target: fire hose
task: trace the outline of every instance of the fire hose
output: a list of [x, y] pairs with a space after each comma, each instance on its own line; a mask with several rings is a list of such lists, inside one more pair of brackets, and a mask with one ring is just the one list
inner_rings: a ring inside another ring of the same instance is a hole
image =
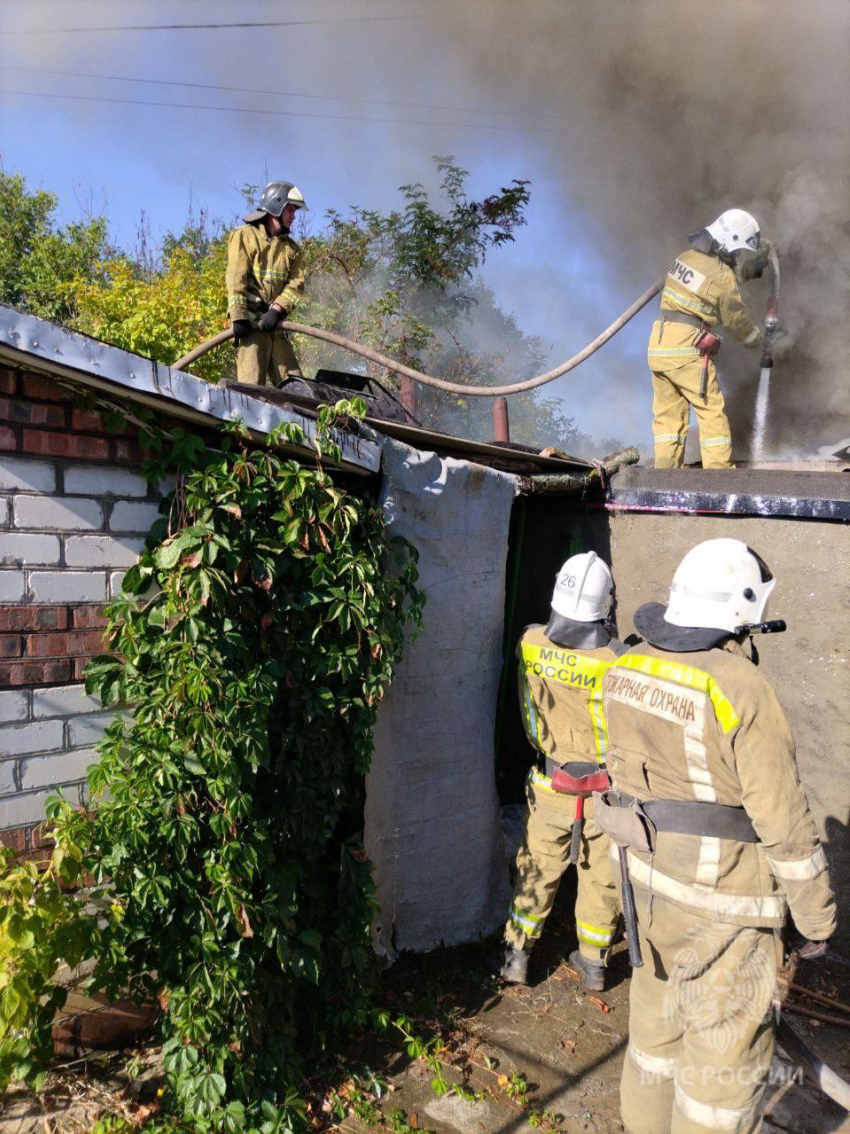
[[[645, 291], [612, 323], [594, 340], [565, 362], [551, 371], [525, 381], [501, 386], [476, 386], [449, 382], [420, 372], [350, 339], [330, 331], [287, 320], [278, 324], [278, 328], [290, 333], [304, 334], [357, 354], [404, 377], [447, 392], [467, 396], [481, 396], [492, 397], [522, 393], [552, 382], [575, 368], [590, 357], [617, 333], [659, 293], [664, 283], [662, 278]], [[171, 370], [182, 370], [212, 349], [233, 337], [232, 328], [227, 328], [199, 345], [171, 365]]]

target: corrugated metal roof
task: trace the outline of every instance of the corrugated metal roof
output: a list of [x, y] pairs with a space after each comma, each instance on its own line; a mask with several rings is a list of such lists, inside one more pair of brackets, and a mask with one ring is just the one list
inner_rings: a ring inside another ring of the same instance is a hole
[[[180, 418], [209, 426], [239, 418], [256, 435], [265, 435], [280, 424], [290, 422], [301, 426], [308, 441], [312, 442], [316, 433], [315, 419], [289, 407], [276, 405], [211, 383], [88, 336], [65, 329], [52, 322], [0, 304], [0, 360], [50, 374], [75, 384], [131, 398], [135, 402]], [[376, 473], [380, 470], [381, 446], [373, 441], [345, 434], [340, 439], [344, 468], [361, 473]], [[303, 455], [307, 449], [287, 447]]]
[[[287, 404], [282, 391], [258, 388], [255, 394], [234, 388], [235, 384], [217, 385], [62, 326], [0, 303], [0, 359], [49, 374], [75, 384], [131, 398], [134, 402], [207, 426], [240, 418], [255, 435], [265, 435], [284, 421], [300, 424], [308, 441], [314, 440], [316, 429], [314, 415]], [[462, 459], [525, 473], [587, 473], [594, 465], [580, 458], [543, 457], [522, 447], [475, 441], [405, 424], [369, 418], [368, 423], [374, 431], [394, 437], [414, 447], [454, 455]], [[364, 473], [380, 471], [380, 442], [347, 434], [342, 436], [343, 468]], [[306, 450], [289, 447], [303, 455]]]

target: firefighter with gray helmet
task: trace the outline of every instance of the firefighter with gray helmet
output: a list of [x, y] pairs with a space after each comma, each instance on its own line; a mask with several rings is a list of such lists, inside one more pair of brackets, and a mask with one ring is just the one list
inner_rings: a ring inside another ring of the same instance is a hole
[[729, 209], [707, 227], [689, 236], [690, 248], [675, 258], [665, 278], [658, 319], [654, 322], [649, 339], [647, 357], [653, 383], [653, 432], [656, 468], [682, 467], [691, 406], [698, 420], [702, 464], [704, 468], [729, 468], [733, 465], [731, 432], [714, 362], [721, 340], [715, 332], [721, 323], [743, 346], [756, 347], [761, 341], [761, 334], [742, 299], [735, 269], [738, 258], [747, 250], [759, 254], [747, 263], [741, 278], [758, 278], [767, 263], [762, 247], [758, 223], [752, 215], [739, 209]]
[[244, 217], [245, 223], [234, 230], [229, 236], [226, 278], [228, 310], [236, 347], [237, 381], [257, 385], [278, 385], [289, 376], [301, 376], [299, 364], [287, 334], [279, 327], [302, 296], [306, 278], [303, 252], [289, 233], [297, 211], [308, 208], [303, 196], [295, 185], [286, 181], [272, 181], [264, 188], [258, 208]]
[[[621, 1083], [622, 1119], [629, 1134], [703, 1134], [718, 1130], [752, 1134], [761, 1129], [759, 1107], [774, 1047], [772, 1003], [782, 954], [780, 934], [789, 910], [798, 931], [811, 942], [825, 942], [836, 929], [836, 907], [823, 850], [798, 775], [792, 734], [770, 683], [757, 670], [750, 634], [784, 629], [784, 623], [762, 623], [775, 580], [764, 561], [741, 541], [727, 538], [701, 542], [684, 557], [674, 574], [668, 604], [648, 603], [638, 609], [633, 622], [645, 641], [624, 653], [605, 675], [603, 698], [609, 734], [608, 768], [613, 788], [594, 798], [596, 822], [625, 860], [626, 883], [634, 894], [638, 954], [630, 991], [629, 1043]], [[805, 951], [816, 956], [824, 947], [808, 945]]]
[[601, 701], [602, 677], [625, 647], [610, 636], [605, 624], [611, 607], [612, 577], [609, 568], [593, 551], [570, 557], [556, 577], [548, 625], [529, 625], [518, 643], [520, 701], [526, 733], [538, 757], [526, 784], [527, 812], [509, 918], [505, 930], [506, 949], [501, 974], [508, 983], [526, 982], [530, 953], [551, 910], [562, 875], [572, 860], [578, 868], [576, 923], [579, 948], [569, 958], [589, 989], [604, 988], [605, 964], [619, 919], [619, 901], [611, 873], [608, 839], [595, 827], [590, 792], [608, 784], [605, 768], [607, 737]]

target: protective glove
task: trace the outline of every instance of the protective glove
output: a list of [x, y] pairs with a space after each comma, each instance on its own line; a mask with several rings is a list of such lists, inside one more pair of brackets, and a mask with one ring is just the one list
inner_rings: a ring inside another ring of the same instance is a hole
[[252, 324], [250, 320], [246, 319], [236, 319], [232, 321], [232, 327], [234, 339], [238, 340], [248, 335], [252, 329]]
[[266, 332], [271, 332], [275, 330], [279, 322], [283, 320], [284, 316], [284, 312], [274, 307], [270, 307], [268, 311], [263, 314], [258, 323], [259, 330]]
[[745, 260], [741, 267], [741, 279], [745, 284], [750, 280], [760, 280], [767, 265], [767, 252], [761, 252], [751, 260]]

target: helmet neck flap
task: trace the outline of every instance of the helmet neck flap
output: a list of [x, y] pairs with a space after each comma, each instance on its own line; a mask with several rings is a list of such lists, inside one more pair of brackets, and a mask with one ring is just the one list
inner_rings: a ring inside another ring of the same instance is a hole
[[568, 649], [582, 649], [586, 650], [600, 648], [609, 645], [611, 638], [602, 621], [586, 622], [575, 621], [552, 610], [544, 632], [547, 638], [557, 646]]

